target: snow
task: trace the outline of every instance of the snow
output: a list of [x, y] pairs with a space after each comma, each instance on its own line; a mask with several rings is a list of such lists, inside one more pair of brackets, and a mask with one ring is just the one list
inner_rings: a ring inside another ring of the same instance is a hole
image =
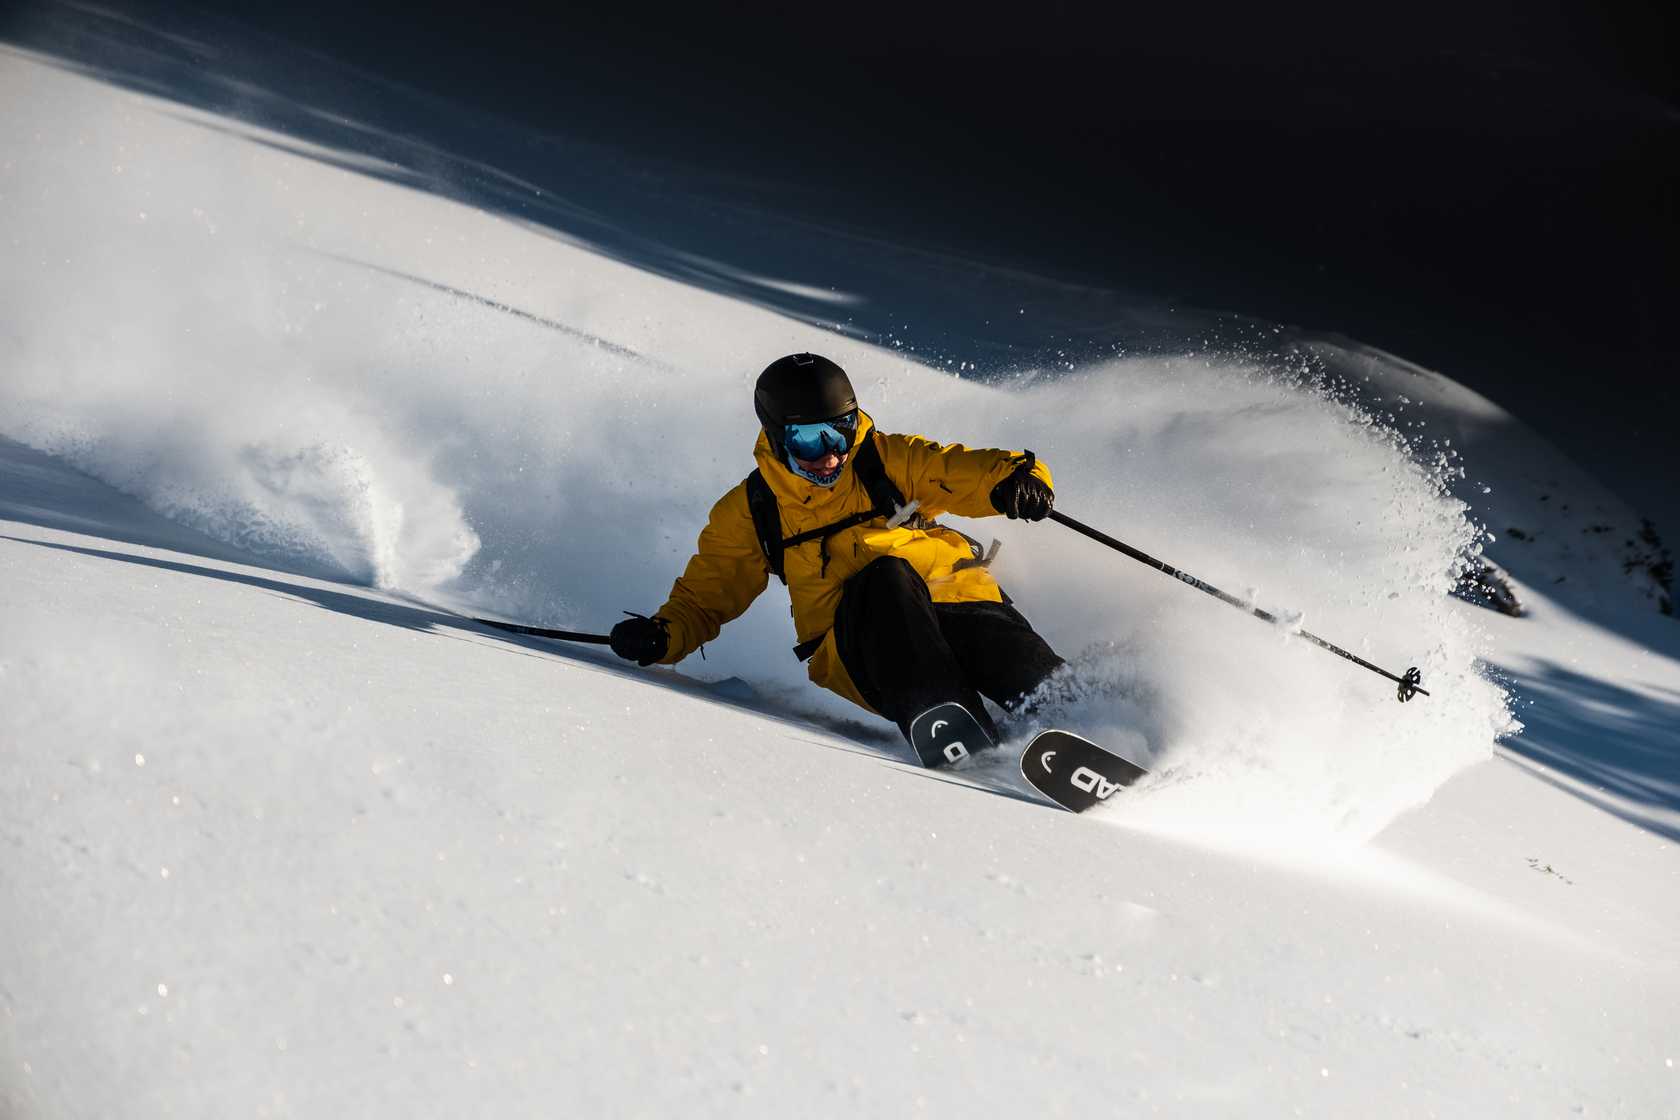
[[[0, 1111], [9, 1116], [623, 1113], [1347, 1115], [1673, 1115], [1680, 990], [1672, 932], [1680, 921], [1680, 639], [1604, 555], [1556, 551], [1569, 584], [1510, 559], [1531, 616], [1508, 620], [1448, 598], [1454, 559], [1478, 537], [1449, 462], [1414, 453], [1371, 408], [1405, 382], [1436, 430], [1490, 415], [1461, 463], [1517, 502], [1537, 470], [1583, 507], [1615, 501], [1487, 401], [1357, 344], [1317, 339], [1321, 366], [1362, 386], [1338, 395], [1251, 356], [1126, 358], [983, 385], [412, 187], [346, 153], [324, 152], [9, 51], [0, 55], [0, 150], [30, 154], [0, 165], [0, 308], [0, 838]], [[1157, 780], [1080, 819], [1034, 801], [1003, 761], [947, 777], [919, 771], [888, 728], [801, 682], [779, 587], [681, 670], [636, 670], [599, 651], [517, 638], [465, 622], [453, 607], [590, 630], [659, 603], [715, 497], [745, 473], [753, 424], [744, 389], [769, 357], [808, 346], [847, 364], [885, 427], [1036, 450], [1056, 469], [1061, 508], [1396, 671], [1416, 662], [1434, 695], [1399, 708], [1390, 685], [1052, 526], [968, 523], [1005, 541], [999, 578], [1095, 688], [1066, 717], [1154, 759]], [[986, 285], [999, 309], [1021, 306], [1001, 273]]]
[[[662, 602], [714, 500], [746, 473], [756, 419], [742, 404], [768, 358], [801, 348], [825, 351], [853, 369], [879, 424], [973, 444], [1036, 448], [1058, 473], [1062, 508], [1223, 587], [1248, 587], [1273, 610], [1312, 608], [1308, 628], [1398, 672], [1416, 662], [1443, 696], [1402, 723], [1387, 718], [1393, 690], [1264, 627], [1232, 627], [1228, 607], [1162, 586], [1161, 577], [1058, 529], [986, 521], [965, 528], [1005, 543], [995, 570], [1032, 619], [1094, 679], [1133, 701], [1079, 714], [1091, 734], [1175, 750], [1209, 828], [1289, 830], [1306, 840], [1367, 837], [1458, 769], [1485, 757], [1508, 716], [1502, 692], [1477, 674], [1478, 627], [1444, 600], [1454, 558], [1475, 534], [1439, 479], [1353, 411], [1247, 359], [1115, 359], [1002, 387], [960, 379], [720, 294], [671, 281], [483, 213], [266, 142], [241, 144], [226, 125], [35, 66], [8, 71], [20, 128], [56, 135], [17, 176], [8, 228], [31, 267], [0, 279], [19, 324], [0, 433], [55, 453], [177, 521], [290, 569], [359, 581], [543, 625], [593, 631]], [[747, 679], [793, 709], [850, 719], [851, 707], [806, 685], [779, 590], [712, 644], [698, 672]], [[1411, 763], [1398, 781], [1390, 757], [1403, 751]], [[1350, 507], [1384, 511], [1348, 524]]]

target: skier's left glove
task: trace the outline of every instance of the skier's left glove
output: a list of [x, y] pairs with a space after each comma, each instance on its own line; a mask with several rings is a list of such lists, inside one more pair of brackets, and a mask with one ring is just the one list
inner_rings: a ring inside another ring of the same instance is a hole
[[1053, 506], [1054, 496], [1051, 487], [1031, 472], [1037, 459], [1028, 451], [1025, 460], [1008, 476], [995, 485], [990, 494], [990, 500], [995, 509], [1012, 519], [1041, 520], [1049, 514]]
[[658, 662], [666, 655], [669, 639], [666, 620], [662, 618], [647, 618], [636, 614], [614, 625], [609, 636], [609, 644], [613, 652], [622, 658], [633, 661], [642, 666], [647, 666]]

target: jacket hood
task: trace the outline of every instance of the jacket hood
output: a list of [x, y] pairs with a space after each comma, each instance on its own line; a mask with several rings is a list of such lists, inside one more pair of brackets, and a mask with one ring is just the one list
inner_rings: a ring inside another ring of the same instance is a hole
[[859, 486], [851, 466], [856, 447], [873, 432], [873, 420], [860, 408], [858, 430], [853, 449], [842, 466], [839, 478], [830, 486], [820, 486], [797, 474], [783, 461], [776, 457], [769, 444], [768, 436], [761, 430], [754, 445], [754, 458], [768, 484], [779, 500], [789, 505], [819, 509], [832, 504], [842, 504]]

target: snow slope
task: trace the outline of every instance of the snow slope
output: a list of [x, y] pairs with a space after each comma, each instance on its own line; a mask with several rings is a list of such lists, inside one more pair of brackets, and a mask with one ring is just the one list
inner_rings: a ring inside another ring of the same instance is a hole
[[[593, 630], [662, 602], [713, 502], [748, 471], [756, 421], [744, 402], [768, 355], [819, 348], [850, 366], [881, 425], [984, 445], [1036, 448], [1059, 472], [1062, 507], [1241, 594], [1246, 589], [1322, 633], [1398, 670], [1417, 662], [1443, 699], [1401, 723], [1387, 719], [1391, 690], [1262, 627], [1231, 627], [1227, 606], [1164, 592], [1157, 577], [1056, 528], [987, 523], [971, 531], [1006, 542], [996, 571], [1056, 646], [1083, 657], [1090, 677], [1133, 702], [1082, 714], [1087, 726], [1162, 754], [1229, 794], [1205, 821], [1366, 837], [1458, 769], [1485, 756], [1507, 717], [1503, 693], [1477, 674], [1478, 629], [1445, 601], [1456, 557], [1476, 536], [1440, 479], [1354, 411], [1250, 360], [1116, 359], [1003, 388], [966, 381], [722, 295], [673, 282], [483, 213], [280, 148], [267, 133], [230, 139], [231, 125], [19, 60], [4, 77], [17, 145], [35, 156], [14, 170], [5, 225], [22, 266], [0, 276], [0, 295], [16, 313], [0, 433], [57, 454], [169, 517], [290, 568], [360, 581], [536, 622]], [[780, 593], [770, 594], [708, 650], [703, 672], [740, 677], [815, 712], [850, 717], [849, 705], [805, 685]], [[1403, 751], [1411, 764], [1398, 781], [1388, 757]], [[1350, 508], [1384, 511], [1349, 522]]]
[[[897, 751], [740, 709], [593, 656], [504, 638], [375, 591], [140, 543], [106, 519], [78, 534], [11, 517], [0, 538], [6, 602], [3, 801], [7, 860], [0, 887], [7, 1115], [448, 1115], [570, 1112], [814, 1114], [1167, 1112], [1338, 1115], [1356, 1107], [1386, 1115], [1666, 1114], [1675, 1100], [1675, 848], [1499, 761], [1475, 768], [1368, 848], [1314, 861], [1217, 850], [1016, 800], [913, 770]], [[58, 467], [64, 488], [104, 504], [107, 491]], [[22, 465], [50, 466], [18, 451], [5, 462], [8, 492]]]
[[[1525, 590], [1532, 617], [1507, 620], [1447, 599], [1456, 559], [1480, 533], [1448, 486], [1457, 461], [1421, 458], [1357, 402], [1255, 357], [1131, 358], [980, 385], [394, 182], [371, 163], [109, 86], [15, 50], [0, 56], [0, 148], [0, 234], [10, 250], [0, 277], [0, 807], [8, 855], [0, 875], [0, 1102], [16, 1116], [527, 1112], [955, 1113], [1131, 1109], [1230, 1115], [1672, 1113], [1676, 1081], [1676, 766], [1680, 668], [1669, 620]], [[1394, 668], [1418, 662], [1436, 695], [1400, 710], [1383, 683], [1048, 526], [972, 525], [1002, 538], [1005, 585], [1095, 686], [1073, 717], [1154, 757], [1162, 779], [1100, 819], [1076, 819], [1031, 801], [1000, 767], [945, 779], [915, 770], [885, 728], [800, 682], [778, 588], [681, 673], [484, 632], [430, 602], [591, 629], [660, 601], [712, 500], [744, 472], [753, 427], [744, 389], [768, 357], [807, 346], [841, 359], [886, 427], [1037, 450], [1056, 468], [1063, 507]], [[1522, 761], [1491, 757], [1511, 702], [1486, 665], [1508, 673], [1533, 746]], [[1363, 354], [1382, 377], [1413, 377], [1403, 364]]]

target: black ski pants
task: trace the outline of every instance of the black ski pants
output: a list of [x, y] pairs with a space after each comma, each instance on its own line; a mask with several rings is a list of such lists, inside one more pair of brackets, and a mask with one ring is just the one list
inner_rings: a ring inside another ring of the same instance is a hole
[[990, 733], [996, 731], [978, 696], [982, 695], [1011, 710], [1064, 662], [1008, 602], [934, 603], [924, 580], [906, 560], [886, 556], [870, 563], [845, 583], [835, 621], [837, 651], [859, 692], [874, 709], [897, 724], [906, 735], [915, 716], [941, 702], [956, 701], [968, 708]]

